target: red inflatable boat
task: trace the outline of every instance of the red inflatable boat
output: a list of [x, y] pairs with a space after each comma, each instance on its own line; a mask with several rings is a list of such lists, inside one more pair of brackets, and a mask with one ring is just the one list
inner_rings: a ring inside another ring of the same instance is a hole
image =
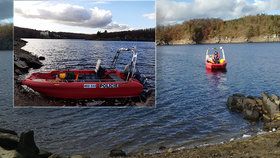
[[[135, 49], [125, 49], [123, 48], [118, 50], [113, 60], [111, 68], [103, 68], [100, 66], [101, 60], [98, 60], [95, 70], [66, 70], [62, 71], [58, 70], [42, 73], [34, 73], [29, 77], [22, 81], [22, 84], [27, 86], [40, 93], [47, 96], [52, 97], [64, 99], [83, 99], [106, 98], [116, 98], [135, 97], [140, 95], [143, 90], [145, 79], [137, 73], [135, 69], [137, 56]], [[125, 71], [120, 71], [115, 69], [115, 65], [118, 57], [121, 52], [132, 52], [133, 56], [130, 64], [127, 65]]]
[[[219, 51], [217, 48], [210, 49], [212, 50], [207, 49], [206, 53], [206, 57], [205, 61], [206, 67], [208, 70], [226, 70], [227, 62], [226, 60], [224, 51], [222, 47], [221, 46]], [[211, 54], [210, 50], [211, 52], [213, 49], [214, 53], [212, 54]], [[220, 53], [222, 53], [222, 57], [221, 55]]]
[[220, 64], [220, 63], [217, 64], [209, 62], [206, 61], [206, 68], [212, 70], [225, 70], [226, 69], [226, 65], [227, 65], [226, 61]]

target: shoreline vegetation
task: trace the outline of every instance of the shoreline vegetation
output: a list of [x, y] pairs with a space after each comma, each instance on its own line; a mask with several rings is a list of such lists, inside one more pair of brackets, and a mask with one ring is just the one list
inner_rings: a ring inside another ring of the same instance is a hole
[[10, 24], [0, 24], [0, 50], [12, 50], [13, 48], [13, 24], [9, 23]]
[[240, 18], [231, 20], [213, 19], [194, 19], [186, 21], [181, 24], [170, 25], [166, 26], [157, 26], [156, 31], [156, 45], [172, 45], [195, 44], [207, 44], [230, 43], [235, 43], [268, 42], [280, 42], [280, 15], [270, 15], [260, 14], [252, 16], [247, 16]]
[[68, 32], [54, 32], [46, 30], [38, 30], [26, 28], [23, 28], [15, 26], [14, 28], [15, 36], [15, 40], [17, 40], [23, 38], [28, 38], [49, 39], [80, 39], [89, 40], [110, 41], [145, 41], [154, 42], [155, 40], [155, 30], [154, 28], [150, 28], [137, 30], [124, 31], [116, 32], [107, 32], [107, 29], [103, 32], [99, 31], [95, 34], [72, 33]]

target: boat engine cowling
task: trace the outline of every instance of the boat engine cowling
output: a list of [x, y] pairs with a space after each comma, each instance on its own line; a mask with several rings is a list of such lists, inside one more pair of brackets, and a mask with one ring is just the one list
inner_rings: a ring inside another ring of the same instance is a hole
[[148, 81], [145, 75], [142, 74], [138, 71], [136, 71], [135, 75], [134, 73], [134, 78], [138, 80], [143, 86], [143, 91], [140, 96], [140, 99], [145, 102], [150, 95], [151, 93], [151, 89], [149, 87], [149, 83], [146, 81]]
[[144, 89], [147, 88], [148, 85], [146, 76], [142, 74], [138, 71], [136, 71], [135, 75], [134, 73], [134, 78], [138, 80], [144, 87]]

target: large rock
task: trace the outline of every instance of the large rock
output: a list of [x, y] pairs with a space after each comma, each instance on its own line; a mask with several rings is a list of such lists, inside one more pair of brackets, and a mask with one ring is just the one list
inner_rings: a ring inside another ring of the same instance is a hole
[[255, 98], [250, 97], [250, 99], [248, 96], [247, 98], [243, 98], [243, 102], [242, 100], [244, 106], [245, 105], [256, 106], [257, 104], [257, 100], [256, 102]]
[[279, 108], [280, 104], [280, 100], [279, 96], [275, 95], [276, 94], [268, 95], [267, 93], [263, 93], [262, 92], [261, 97], [247, 96], [247, 97], [241, 94], [235, 94], [229, 97], [227, 101], [227, 105], [230, 110], [239, 112], [243, 115], [245, 119], [255, 121], [259, 121], [257, 120], [261, 119], [264, 121], [264, 129], [268, 130], [280, 128], [280, 112]]
[[255, 98], [255, 100], [259, 108], [262, 108], [263, 105], [262, 98]]
[[234, 111], [242, 113], [244, 118], [248, 120], [254, 121], [258, 121], [262, 115], [261, 114], [261, 108], [257, 100], [258, 98], [250, 96], [248, 97], [243, 96], [245, 95], [239, 94], [234, 94], [228, 98], [227, 103], [228, 108], [232, 111]]
[[271, 98], [274, 103], [279, 106], [280, 105], [280, 101], [278, 96], [274, 94], [272, 94], [270, 98]]
[[19, 139], [16, 133], [13, 131], [2, 129], [0, 129], [0, 147], [1, 147], [8, 150], [16, 149], [18, 145]]
[[14, 77], [16, 79], [18, 79], [18, 76], [17, 75], [22, 75], [28, 72], [24, 71], [26, 70], [16, 69], [15, 67], [14, 72], [16, 75]]
[[264, 130], [269, 130], [267, 131], [274, 129], [272, 128], [277, 129], [279, 129], [280, 125], [280, 120], [276, 120], [269, 122], [265, 122], [264, 125]]
[[34, 139], [34, 132], [32, 131], [27, 131], [29, 132], [25, 132], [21, 133], [19, 142], [18, 146], [17, 151], [23, 155], [25, 157], [30, 158], [28, 157], [33, 158], [39, 158], [38, 153], [39, 155], [39, 149], [36, 145]]
[[0, 158], [24, 158], [22, 155], [15, 150], [6, 150], [0, 147]]
[[276, 114], [279, 113], [279, 105], [277, 105], [274, 101], [273, 103], [273, 99], [270, 98], [268, 94], [264, 93], [260, 94], [262, 95], [263, 107], [265, 114], [267, 111], [267, 114], [272, 120]]
[[49, 158], [52, 154], [52, 153], [44, 150], [40, 150], [39, 154], [37, 155], [41, 158]]
[[37, 59], [41, 60], [45, 60], [45, 57], [41, 56]]
[[242, 113], [245, 119], [253, 121], [258, 121], [260, 118], [260, 114], [258, 110], [254, 109], [244, 109]]
[[29, 68], [25, 62], [20, 60], [16, 61], [14, 61], [15, 68], [23, 69], [24, 70], [28, 70]]
[[243, 104], [243, 109], [242, 113], [245, 119], [253, 121], [257, 121], [259, 120], [261, 115], [260, 116], [261, 108], [257, 108], [259, 107], [256, 100], [255, 101], [255, 97], [250, 97], [248, 98], [244, 98], [242, 102]]
[[242, 113], [243, 117], [248, 120], [254, 121], [258, 121], [262, 115], [261, 114], [261, 108], [258, 102], [259, 102], [258, 98], [250, 96], [249, 97], [245, 97], [245, 95], [239, 94], [234, 94], [228, 98], [227, 103], [228, 108], [232, 111]]
[[0, 128], [0, 132], [3, 133], [8, 133], [13, 135], [17, 135], [17, 133], [15, 131], [6, 129]]
[[122, 150], [118, 149], [113, 149], [112, 151], [111, 149], [109, 156], [112, 157], [124, 157], [128, 155]]
[[230, 110], [233, 111], [242, 112], [244, 108], [243, 105], [243, 101], [245, 97], [246, 96], [242, 96], [238, 94], [235, 94], [231, 96], [230, 95], [227, 101], [227, 105]]
[[[43, 65], [40, 61], [38, 57], [32, 54], [31, 53], [21, 49], [16, 49], [14, 55], [15, 53], [14, 61], [16, 61], [15, 63], [15, 67], [19, 66], [23, 66], [22, 63], [24, 62], [29, 68], [32, 68], [37, 69], [43, 66]], [[20, 63], [22, 64], [18, 64], [19, 63]]]
[[263, 114], [262, 117], [264, 122], [271, 122], [272, 120], [267, 114]]

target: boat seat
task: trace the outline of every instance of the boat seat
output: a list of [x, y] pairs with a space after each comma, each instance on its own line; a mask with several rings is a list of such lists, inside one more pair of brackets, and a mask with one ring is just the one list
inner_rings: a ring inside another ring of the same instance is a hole
[[115, 81], [124, 81], [124, 80], [115, 74], [109, 74], [110, 78], [111, 78]]

